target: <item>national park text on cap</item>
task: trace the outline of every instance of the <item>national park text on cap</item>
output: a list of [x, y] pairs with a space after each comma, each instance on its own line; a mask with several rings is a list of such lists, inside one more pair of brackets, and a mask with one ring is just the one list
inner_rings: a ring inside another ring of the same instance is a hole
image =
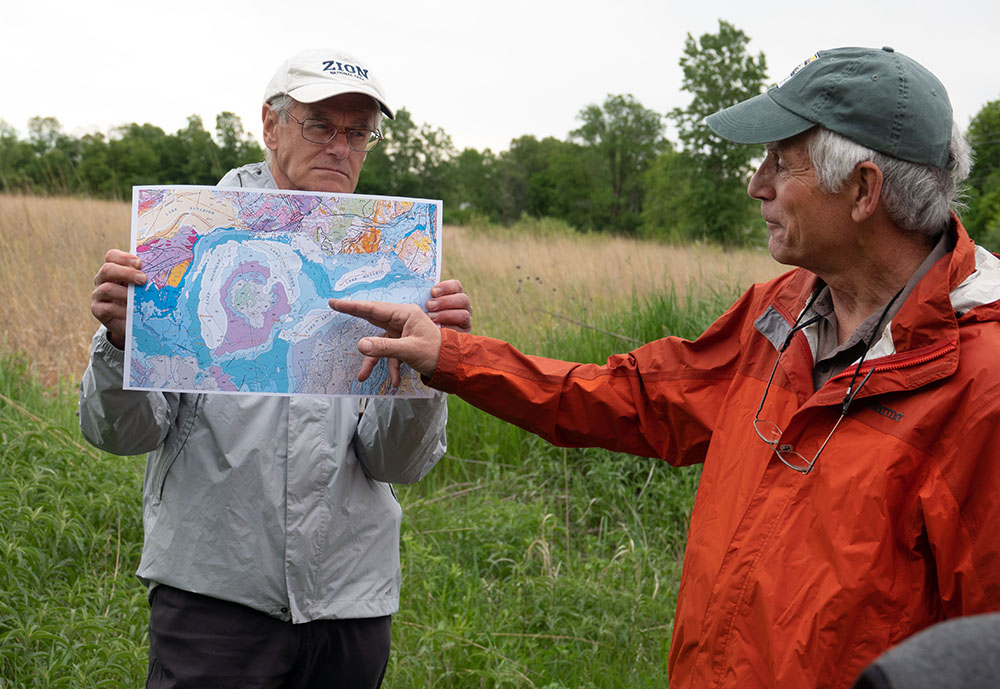
[[295, 100], [304, 103], [312, 103], [346, 93], [361, 93], [369, 96], [377, 102], [381, 110], [388, 118], [393, 119], [393, 112], [386, 102], [382, 86], [369, 68], [348, 53], [327, 49], [315, 49], [304, 51], [286, 60], [277, 71], [265, 89], [264, 102], [270, 102], [274, 97], [287, 94]]

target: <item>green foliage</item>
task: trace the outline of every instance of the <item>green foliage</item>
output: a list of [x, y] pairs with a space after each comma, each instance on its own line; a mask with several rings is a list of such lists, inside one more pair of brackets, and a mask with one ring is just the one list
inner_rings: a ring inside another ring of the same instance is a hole
[[974, 165], [967, 182], [969, 194], [968, 210], [963, 215], [963, 221], [971, 236], [978, 242], [996, 251], [1000, 251], [1000, 100], [988, 102], [972, 120], [967, 132], [967, 139], [974, 153]]
[[171, 136], [154, 125], [133, 123], [117, 127], [109, 137], [96, 133], [74, 138], [64, 134], [57, 119], [50, 117], [36, 117], [29, 120], [28, 140], [18, 140], [16, 130], [0, 120], [0, 191], [63, 194], [83, 194], [100, 198], [121, 199], [130, 198], [132, 185], [157, 184], [214, 184], [232, 167], [263, 159], [263, 151], [250, 135], [245, 132], [239, 117], [224, 111], [216, 119], [216, 139], [205, 128], [199, 116], [188, 117], [187, 126]]
[[646, 238], [667, 240], [675, 243], [698, 237], [702, 234], [702, 228], [694, 214], [689, 211], [693, 196], [694, 178], [697, 173], [696, 164], [689, 154], [682, 151], [666, 151], [655, 160], [644, 174], [644, 185], [647, 191], [640, 216], [641, 223], [637, 233]]
[[258, 162], [262, 159], [263, 153], [260, 147], [253, 138], [244, 129], [241, 119], [232, 112], [225, 111], [216, 116], [215, 140], [218, 144], [218, 162], [219, 178], [231, 169], [251, 163]]
[[404, 107], [396, 111], [394, 120], [383, 119], [382, 131], [385, 138], [376, 150], [368, 154], [359, 181], [357, 193], [392, 195], [438, 199], [444, 199], [447, 195], [449, 184], [450, 168], [446, 163], [454, 156], [454, 148], [449, 136], [442, 129], [434, 129], [425, 124], [418, 126]]
[[[698, 468], [674, 469], [661, 462], [595, 449], [566, 450], [549, 444], [450, 397], [449, 453], [421, 483], [396, 488], [405, 515], [402, 529], [403, 597], [393, 625], [393, 649], [386, 683], [393, 687], [664, 687], [667, 657], [686, 529], [699, 475]], [[24, 367], [9, 358], [0, 360], [0, 615], [0, 687], [140, 687], [145, 673], [148, 613], [143, 587], [134, 579], [141, 546], [141, 459], [110, 457], [87, 446], [77, 433], [74, 390], [42, 390], [26, 377]], [[648, 301], [635, 300], [629, 311], [605, 314], [587, 328], [567, 324], [520, 345], [527, 351], [581, 361], [596, 361], [667, 333], [696, 337], [733, 298], [726, 293], [705, 301], [681, 300], [669, 293]]]
[[509, 150], [500, 155], [498, 163], [500, 198], [500, 221], [506, 225], [516, 222], [525, 215], [536, 218], [559, 217], [580, 230], [609, 227], [611, 202], [610, 188], [602, 182], [600, 163], [595, 150], [572, 142], [566, 142], [550, 137], [540, 140], [532, 136], [523, 136], [512, 141]]
[[547, 216], [533, 217], [524, 215], [508, 229], [513, 233], [521, 233], [537, 237], [552, 239], [560, 237], [570, 237], [576, 233], [576, 229], [564, 220]]
[[643, 194], [642, 175], [665, 145], [662, 139], [663, 124], [661, 115], [644, 107], [630, 95], [608, 95], [601, 107], [592, 104], [582, 109], [577, 117], [584, 123], [570, 134], [592, 148], [604, 165], [612, 196], [610, 219], [611, 227], [633, 232], [637, 225]]
[[466, 148], [450, 161], [452, 186], [444, 207], [445, 222], [466, 225], [485, 225], [499, 218], [501, 214], [498, 190], [500, 186], [496, 158], [488, 148], [483, 153], [471, 148]]
[[611, 201], [610, 188], [604, 186], [600, 172], [601, 166], [595, 152], [586, 146], [549, 137], [539, 140], [532, 136], [522, 136], [512, 141], [508, 150], [496, 155], [487, 149], [483, 154], [473, 149], [466, 149], [450, 161], [450, 193], [444, 195], [446, 221], [511, 226], [525, 218], [542, 219], [559, 219], [569, 226], [583, 230], [609, 227]]
[[[728, 245], [738, 245], [750, 242], [761, 223], [754, 221], [756, 205], [744, 192], [757, 151], [751, 147], [730, 143], [719, 138], [703, 123], [706, 116], [761, 93], [766, 73], [766, 62], [762, 52], [755, 58], [747, 53], [748, 36], [728, 22], [720, 20], [718, 34], [703, 34], [697, 41], [689, 34], [680, 63], [684, 76], [682, 88], [693, 95], [688, 107], [675, 109], [669, 114], [677, 126], [685, 157], [674, 161], [665, 161], [658, 172], [652, 175], [646, 198], [648, 205], [658, 205], [670, 211], [669, 215], [658, 214], [651, 209], [643, 216], [644, 234], [674, 236], [680, 233], [687, 237], [708, 239]], [[673, 184], [682, 173], [690, 181], [678, 186]]]
[[[766, 61], [762, 52], [755, 58], [747, 53], [748, 36], [728, 22], [720, 20], [718, 34], [704, 33], [697, 41], [689, 33], [685, 41], [684, 52], [679, 62], [684, 75], [681, 88], [693, 95], [687, 108], [673, 110], [670, 115], [679, 128], [679, 137], [689, 152], [720, 157], [730, 151], [728, 145], [721, 141], [704, 122], [705, 118], [719, 110], [761, 93], [766, 73]], [[751, 156], [735, 155], [733, 161], [727, 161], [726, 170], [737, 172], [745, 167]]]

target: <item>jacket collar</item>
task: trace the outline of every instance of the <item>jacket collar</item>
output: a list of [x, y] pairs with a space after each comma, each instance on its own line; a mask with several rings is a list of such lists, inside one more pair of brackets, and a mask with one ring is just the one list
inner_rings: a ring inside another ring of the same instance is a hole
[[[898, 390], [914, 389], [951, 375], [957, 369], [959, 354], [958, 315], [952, 301], [953, 292], [962, 297], [963, 314], [969, 308], [1000, 300], [1000, 261], [974, 244], [956, 217], [950, 229], [955, 248], [935, 263], [910, 294], [889, 325], [886, 338], [875, 346], [862, 367], [862, 375], [874, 365], [877, 369], [857, 396], [862, 397]], [[775, 299], [769, 311], [777, 311], [786, 322], [783, 327], [786, 334], [821, 282], [815, 275], [803, 269], [792, 271], [786, 287]], [[790, 379], [811, 387], [812, 356], [804, 335], [797, 333], [780, 364]], [[812, 403], [822, 405], [841, 403], [854, 371], [852, 366], [823, 386], [813, 397]], [[775, 334], [782, 329], [781, 323], [776, 329], [774, 315], [766, 313], [758, 321], [758, 330], [766, 321], [771, 332], [768, 339], [777, 347]]]

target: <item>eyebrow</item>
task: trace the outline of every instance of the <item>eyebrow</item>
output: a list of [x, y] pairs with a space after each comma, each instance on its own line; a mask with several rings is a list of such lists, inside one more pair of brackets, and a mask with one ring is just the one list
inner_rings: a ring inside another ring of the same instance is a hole
[[[348, 120], [345, 126], [340, 128], [355, 129], [366, 129], [364, 130], [374, 129], [373, 123], [362, 118], [356, 118], [358, 119]], [[312, 114], [307, 116], [307, 119], [319, 120], [327, 124], [332, 124], [331, 118], [321, 114]]]

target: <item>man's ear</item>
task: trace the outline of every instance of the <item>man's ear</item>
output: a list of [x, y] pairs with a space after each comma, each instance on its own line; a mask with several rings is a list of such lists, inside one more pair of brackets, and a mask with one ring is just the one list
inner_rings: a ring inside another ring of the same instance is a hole
[[276, 113], [267, 103], [262, 106], [263, 139], [267, 148], [271, 150], [275, 150], [277, 146], [276, 126], [280, 123]]
[[852, 195], [852, 218], [857, 222], [865, 221], [874, 214], [881, 200], [881, 196], [883, 180], [883, 174], [880, 168], [874, 163], [870, 161], [863, 161], [857, 165], [850, 179], [850, 188]]

